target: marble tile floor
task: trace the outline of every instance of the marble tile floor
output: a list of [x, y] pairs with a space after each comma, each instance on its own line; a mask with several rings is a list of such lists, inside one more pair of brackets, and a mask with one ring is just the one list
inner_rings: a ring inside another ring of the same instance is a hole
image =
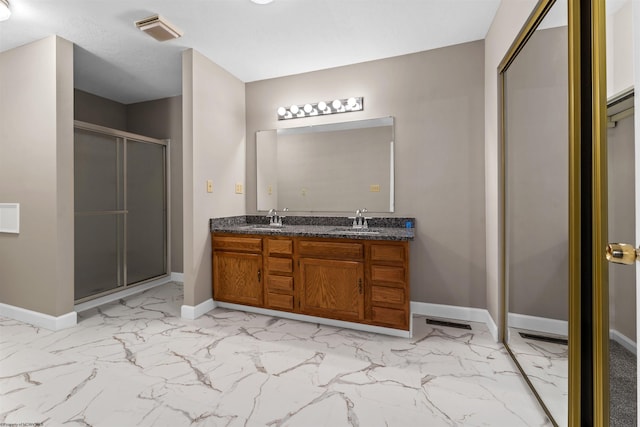
[[252, 426], [404, 426], [551, 426], [501, 344], [494, 342], [484, 324], [472, 323], [473, 331], [429, 325], [420, 317], [414, 317], [414, 338], [398, 338], [217, 308], [194, 321], [179, 318], [183, 287], [173, 282], [81, 314], [75, 328], [54, 332], [0, 317], [0, 425], [89, 426]]
[[535, 334], [554, 338], [567, 338], [544, 333], [515, 328], [509, 328], [509, 347], [512, 351], [548, 409], [552, 417], [562, 426], [568, 423], [568, 375], [569, 371], [568, 356], [568, 345], [525, 338], [521, 337], [520, 332]]

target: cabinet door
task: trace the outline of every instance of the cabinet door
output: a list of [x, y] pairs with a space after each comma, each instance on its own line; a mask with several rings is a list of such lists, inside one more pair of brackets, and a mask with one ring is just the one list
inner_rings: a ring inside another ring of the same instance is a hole
[[300, 258], [300, 275], [301, 279], [300, 296], [300, 308], [302, 313], [312, 315], [350, 321], [364, 319], [364, 278], [362, 262]]
[[258, 254], [240, 253], [233, 252], [215, 251], [213, 257], [213, 291], [214, 299], [222, 301], [251, 305], [263, 305], [262, 265], [262, 256]]

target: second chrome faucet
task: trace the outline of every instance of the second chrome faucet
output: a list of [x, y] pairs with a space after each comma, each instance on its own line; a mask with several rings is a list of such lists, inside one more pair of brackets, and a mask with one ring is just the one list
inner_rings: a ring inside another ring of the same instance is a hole
[[[276, 209], [271, 208], [268, 213], [267, 216], [270, 220], [270, 221], [269, 225], [273, 227], [282, 227], [283, 225], [282, 219], [286, 217], [283, 215], [279, 215], [276, 210]], [[287, 212], [289, 208], [285, 208], [284, 207], [283, 212]]]
[[365, 208], [361, 209], [357, 209], [355, 212], [355, 216], [353, 217], [348, 217], [348, 218], [353, 220], [353, 223], [352, 228], [357, 229], [367, 229], [368, 227], [368, 221], [372, 218], [370, 217], [362, 216], [369, 211]]

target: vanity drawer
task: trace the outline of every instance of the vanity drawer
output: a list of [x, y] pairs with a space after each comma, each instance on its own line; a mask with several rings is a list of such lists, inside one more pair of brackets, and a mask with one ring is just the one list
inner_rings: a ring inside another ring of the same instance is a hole
[[404, 289], [400, 288], [390, 287], [376, 286], [372, 286], [371, 297], [372, 295], [372, 304], [375, 305], [382, 304], [386, 304], [403, 305], [405, 302], [405, 293]]
[[298, 250], [300, 257], [314, 257], [327, 258], [357, 260], [362, 259], [364, 254], [363, 244], [359, 243], [334, 242], [322, 241], [310, 241], [300, 240]]
[[267, 293], [267, 307], [271, 308], [287, 310], [293, 310], [294, 306], [294, 301], [293, 296], [289, 295], [280, 294], [272, 293]]
[[293, 292], [294, 288], [294, 278], [289, 276], [267, 275], [267, 288], [270, 292], [274, 291], [287, 292]]
[[253, 237], [219, 236], [213, 236], [212, 241], [213, 250], [234, 250], [239, 251], [262, 252], [262, 239]]
[[404, 267], [389, 266], [377, 265], [371, 265], [371, 278], [372, 282], [376, 283], [384, 283], [389, 285], [394, 286], [404, 287], [406, 282], [406, 276]]
[[276, 254], [281, 255], [293, 255], [293, 241], [290, 239], [266, 239], [267, 250], [267, 254], [270, 255]]
[[372, 262], [394, 262], [403, 263], [406, 259], [406, 254], [405, 245], [372, 244], [370, 247], [370, 256]]
[[373, 306], [372, 309], [372, 322], [388, 326], [398, 327], [404, 329], [408, 329], [408, 318], [406, 310], [401, 310], [389, 308], [377, 307]]
[[267, 258], [268, 268], [268, 272], [293, 273], [293, 263], [292, 259], [288, 258], [283, 258], [269, 257]]

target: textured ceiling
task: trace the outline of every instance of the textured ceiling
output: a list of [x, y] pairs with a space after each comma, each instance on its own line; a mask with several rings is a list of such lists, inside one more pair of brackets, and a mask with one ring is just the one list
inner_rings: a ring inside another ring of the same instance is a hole
[[[485, 37], [499, 4], [499, 0], [276, 0], [270, 4], [261, 6], [246, 0], [11, 0], [13, 15], [9, 20], [0, 23], [0, 52], [55, 34], [75, 43], [75, 84], [77, 88], [127, 104], [181, 94], [181, 51], [192, 47], [245, 82], [283, 76], [400, 55], [481, 39]], [[134, 22], [157, 13], [185, 32], [181, 39], [160, 43], [136, 29]]]

